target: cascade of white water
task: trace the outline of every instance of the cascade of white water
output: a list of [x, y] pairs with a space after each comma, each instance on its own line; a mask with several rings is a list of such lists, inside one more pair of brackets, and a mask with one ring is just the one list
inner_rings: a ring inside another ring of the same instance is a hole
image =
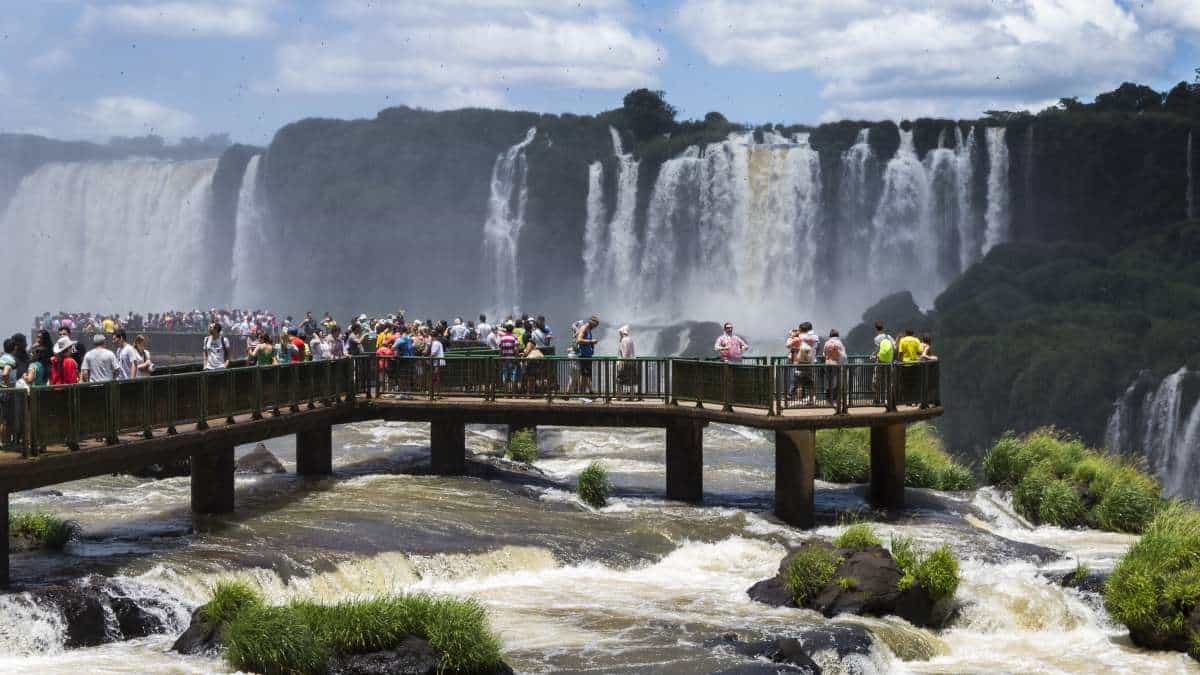
[[214, 299], [215, 289], [224, 285], [216, 277], [229, 271], [204, 269], [206, 247], [213, 246], [208, 231], [216, 160], [174, 161], [137, 159], [45, 164], [23, 179], [3, 216], [0, 230], [8, 234], [11, 249], [22, 253], [10, 257], [10, 274], [20, 292], [9, 295], [14, 305], [8, 310], [24, 324], [36, 312], [59, 309], [114, 311], [145, 311], [194, 306]]
[[636, 286], [635, 270], [639, 270], [638, 257], [638, 240], [636, 224], [637, 188], [640, 162], [631, 155], [624, 153], [620, 135], [615, 129], [610, 127], [615, 155], [618, 159], [615, 206], [608, 228], [608, 238], [605, 254], [605, 272], [609, 286], [607, 292], [616, 303], [627, 304], [632, 300]]
[[909, 288], [920, 303], [931, 301], [937, 247], [930, 216], [930, 183], [926, 168], [915, 153], [912, 130], [900, 131], [900, 144], [895, 155], [888, 163], [884, 171], [883, 188], [879, 204], [873, 219], [868, 272], [875, 289]]
[[584, 297], [592, 303], [604, 296], [604, 271], [603, 250], [607, 235], [607, 216], [603, 193], [603, 179], [604, 175], [603, 164], [599, 161], [589, 164], [589, 175], [584, 234], [583, 260], [584, 264]]
[[239, 307], [267, 307], [274, 292], [268, 286], [269, 282], [262, 271], [268, 262], [263, 253], [272, 250], [272, 236], [269, 230], [269, 220], [266, 201], [260, 196], [259, 171], [261, 155], [254, 155], [246, 165], [238, 195], [236, 223], [233, 252], [233, 268], [234, 272], [233, 303]]
[[1009, 184], [1008, 178], [1009, 168], [1009, 155], [1006, 139], [1006, 129], [1002, 127], [987, 127], [986, 133], [989, 167], [987, 191], [986, 227], [982, 252], [987, 253], [993, 246], [1008, 240], [1011, 223]]
[[491, 271], [491, 288], [493, 295], [493, 307], [502, 311], [516, 311], [516, 300], [520, 296], [517, 273], [519, 236], [524, 225], [527, 200], [527, 180], [528, 166], [524, 150], [536, 137], [536, 128], [530, 127], [523, 140], [497, 155], [491, 176], [488, 215], [483, 228], [485, 267]]
[[673, 281], [676, 274], [675, 266], [679, 244], [677, 233], [685, 230], [694, 220], [696, 212], [693, 194], [698, 181], [701, 164], [699, 148], [691, 145], [681, 156], [663, 162], [651, 194], [647, 211], [645, 237], [641, 252], [640, 290], [636, 294], [639, 314], [668, 299], [673, 290]]
[[956, 158], [957, 170], [956, 175], [958, 219], [959, 259], [959, 271], [964, 270], [979, 257], [981, 244], [979, 234], [974, 215], [973, 196], [974, 159], [976, 144], [974, 127], [964, 136], [957, 125], [955, 129], [957, 144]]

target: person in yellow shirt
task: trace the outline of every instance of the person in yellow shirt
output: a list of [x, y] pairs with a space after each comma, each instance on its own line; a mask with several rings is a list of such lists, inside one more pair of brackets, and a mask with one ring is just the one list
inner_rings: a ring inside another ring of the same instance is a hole
[[110, 317], [106, 316], [103, 320], [103, 330], [105, 334], [110, 335], [114, 333], [115, 329], [115, 321]]
[[906, 329], [903, 336], [898, 343], [898, 347], [900, 354], [902, 363], [914, 363], [918, 361], [922, 350], [921, 341], [913, 335], [913, 329]]

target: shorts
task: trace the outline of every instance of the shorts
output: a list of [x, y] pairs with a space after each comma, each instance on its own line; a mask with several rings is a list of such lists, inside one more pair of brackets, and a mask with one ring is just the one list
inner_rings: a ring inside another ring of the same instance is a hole
[[592, 356], [586, 356], [580, 355], [578, 358], [580, 362], [579, 365], [580, 371], [582, 376], [591, 379], [593, 374], [593, 368], [594, 364], [592, 361]]

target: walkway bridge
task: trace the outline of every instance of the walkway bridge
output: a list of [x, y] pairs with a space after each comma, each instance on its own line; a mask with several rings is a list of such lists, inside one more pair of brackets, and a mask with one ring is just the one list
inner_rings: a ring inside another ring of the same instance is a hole
[[[448, 356], [440, 364], [429, 358], [387, 358], [370, 355], [337, 360], [181, 373], [132, 380], [12, 390], [10, 404], [19, 431], [0, 456], [0, 540], [7, 541], [9, 493], [190, 458], [192, 511], [199, 514], [230, 513], [234, 508], [234, 447], [292, 434], [296, 436], [296, 471], [306, 477], [332, 474], [332, 426], [365, 420], [431, 422], [431, 463], [434, 473], [452, 476], [466, 471], [465, 424], [503, 424], [513, 431], [545, 425], [583, 427], [650, 427], [666, 429], [666, 496], [696, 503], [703, 497], [703, 427], [712, 422], [775, 430], [775, 514], [790, 525], [809, 528], [813, 525], [816, 429], [870, 427], [870, 501], [877, 507], [896, 508], [904, 504], [905, 427], [909, 423], [941, 415], [937, 362], [879, 365], [861, 361], [843, 365], [795, 365], [767, 360], [738, 364], [671, 358], [506, 360], [491, 356]], [[0, 587], [9, 585], [8, 550], [0, 561]]]

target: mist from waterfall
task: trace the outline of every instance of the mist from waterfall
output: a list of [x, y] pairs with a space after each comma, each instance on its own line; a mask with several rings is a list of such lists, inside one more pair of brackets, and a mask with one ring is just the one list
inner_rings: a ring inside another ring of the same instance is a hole
[[205, 248], [215, 245], [207, 236], [212, 199], [212, 180], [218, 161], [214, 159], [182, 161], [130, 159], [44, 164], [23, 179], [3, 215], [1, 231], [8, 233], [10, 250], [21, 253], [9, 256], [9, 277], [14, 283], [6, 320], [19, 322], [13, 329], [26, 330], [33, 315], [45, 311], [159, 311], [211, 302], [220, 280], [204, 273]]
[[1114, 404], [1106, 429], [1105, 443], [1110, 450], [1144, 455], [1151, 471], [1159, 480], [1167, 495], [1200, 499], [1200, 392], [1200, 375], [1183, 367], [1155, 383], [1143, 372]]
[[491, 271], [492, 307], [502, 312], [516, 311], [519, 304], [518, 251], [520, 232], [524, 226], [528, 195], [527, 179], [528, 167], [525, 150], [536, 136], [536, 127], [530, 127], [523, 140], [497, 155], [491, 175], [487, 217], [483, 229], [484, 261], [485, 268]]
[[263, 196], [258, 174], [262, 155], [254, 155], [246, 165], [238, 195], [235, 234], [233, 252], [233, 304], [239, 307], [268, 308], [275, 292], [271, 285], [271, 276], [265, 273], [264, 267], [269, 263], [264, 253], [272, 250], [273, 235], [269, 229], [269, 218], [266, 201]]
[[1193, 162], [1193, 133], [1189, 131], [1186, 144], [1186, 173], [1187, 177], [1186, 200], [1186, 215], [1188, 219], [1196, 219], [1194, 183]]

